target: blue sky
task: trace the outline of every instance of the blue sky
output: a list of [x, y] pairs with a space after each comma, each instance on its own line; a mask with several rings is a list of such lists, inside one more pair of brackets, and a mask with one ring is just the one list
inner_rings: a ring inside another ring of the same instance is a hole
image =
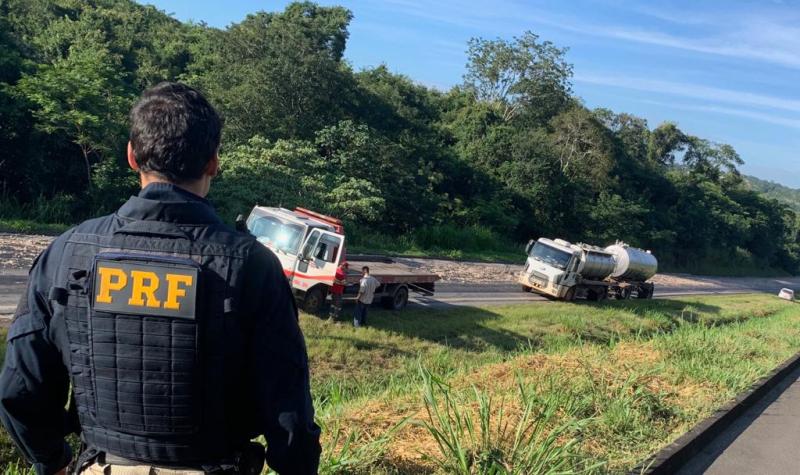
[[[504, 0], [485, 1], [419, 0], [351, 1], [323, 1], [317, 3], [342, 5], [354, 12], [345, 58], [357, 69], [383, 64], [425, 85], [444, 89], [461, 82], [466, 60], [465, 44], [473, 36], [511, 38], [529, 30], [569, 50], [566, 57], [574, 66], [573, 91], [590, 107], [604, 107], [645, 117], [652, 128], [664, 120], [676, 121], [685, 132], [734, 146], [745, 161], [742, 171], [800, 189], [800, 0], [770, 1], [624, 1], [618, 0], [526, 1]], [[204, 0], [145, 0], [179, 19], [199, 21], [222, 28], [258, 10], [281, 11], [288, 1]]]

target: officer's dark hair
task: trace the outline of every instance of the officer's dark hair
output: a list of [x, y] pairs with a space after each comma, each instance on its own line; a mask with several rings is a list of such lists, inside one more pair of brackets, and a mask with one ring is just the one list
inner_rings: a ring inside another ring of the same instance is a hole
[[370, 270], [368, 266], [364, 266], [363, 268], [362, 266], [362, 272], [364, 272], [368, 274]]
[[174, 183], [182, 183], [200, 179], [208, 162], [216, 155], [220, 142], [222, 121], [213, 107], [198, 91], [184, 84], [169, 82], [162, 82], [146, 90], [130, 112], [130, 140], [135, 158], [140, 170], [144, 172], [153, 172]]

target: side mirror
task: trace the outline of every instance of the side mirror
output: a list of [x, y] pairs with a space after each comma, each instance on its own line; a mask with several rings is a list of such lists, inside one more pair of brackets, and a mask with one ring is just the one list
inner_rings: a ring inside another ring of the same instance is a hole
[[531, 250], [535, 243], [534, 240], [529, 240], [529, 241], [525, 247], [525, 253], [529, 255]]
[[311, 261], [312, 259], [313, 250], [314, 248], [307, 245], [304, 245], [304, 246], [301, 250], [298, 256], [301, 261]]

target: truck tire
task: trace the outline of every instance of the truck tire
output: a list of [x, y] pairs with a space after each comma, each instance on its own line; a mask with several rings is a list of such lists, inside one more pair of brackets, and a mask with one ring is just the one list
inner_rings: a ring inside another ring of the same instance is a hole
[[566, 292], [563, 298], [563, 300], [569, 302], [574, 300], [575, 296], [575, 287], [570, 287]]
[[528, 293], [532, 292], [532, 288], [528, 286], [524, 285], [521, 285], [522, 291]]
[[619, 298], [625, 300], [630, 299], [631, 295], [631, 288], [629, 287], [625, 287], [620, 289], [619, 294]]
[[398, 286], [395, 290], [392, 296], [383, 298], [381, 302], [384, 307], [390, 310], [399, 311], [406, 307], [408, 302], [409, 294], [408, 288], [404, 286]]
[[651, 288], [642, 286], [643, 287], [639, 287], [637, 294], [637, 298], [640, 299], [647, 299], [652, 298], [653, 292]]
[[303, 302], [303, 308], [307, 313], [316, 314], [321, 310], [325, 300], [326, 293], [321, 286], [316, 286], [306, 292]]
[[597, 301], [604, 301], [608, 299], [608, 290], [607, 288], [599, 287], [597, 291]]

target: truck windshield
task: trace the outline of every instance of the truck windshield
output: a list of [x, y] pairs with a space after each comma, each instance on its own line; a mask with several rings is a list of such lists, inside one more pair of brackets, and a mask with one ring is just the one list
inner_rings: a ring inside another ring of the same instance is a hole
[[544, 263], [558, 268], [564, 270], [568, 264], [572, 256], [570, 253], [539, 242], [536, 242], [531, 251], [530, 256], [534, 259]]
[[304, 233], [303, 227], [297, 225], [286, 223], [272, 216], [258, 216], [248, 221], [248, 230], [256, 237], [258, 241], [276, 248], [287, 253], [296, 255]]

